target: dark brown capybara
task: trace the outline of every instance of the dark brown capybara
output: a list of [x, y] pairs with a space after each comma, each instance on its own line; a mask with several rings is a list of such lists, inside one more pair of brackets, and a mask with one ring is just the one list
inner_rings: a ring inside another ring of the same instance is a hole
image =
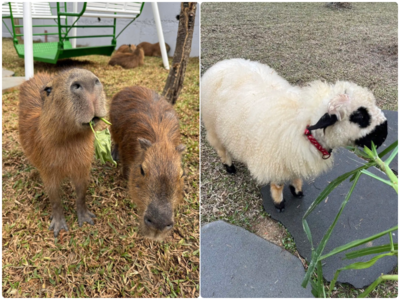
[[123, 166], [123, 173], [127, 179], [131, 198], [138, 208], [141, 232], [145, 237], [156, 240], [163, 240], [172, 230], [174, 223], [174, 210], [183, 197], [184, 172], [181, 160], [185, 146], [180, 143], [179, 121], [171, 104], [152, 90], [142, 87], [135, 86], [125, 88], [113, 97], [110, 108], [111, 135], [115, 144], [114, 151], [114, 160], [118, 156]]
[[61, 198], [61, 183], [64, 178], [70, 178], [75, 187], [77, 198], [76, 202], [79, 227], [85, 222], [93, 225], [94, 214], [89, 211], [85, 203], [85, 194], [88, 186], [90, 170], [94, 152], [94, 135], [89, 125], [91, 121], [97, 123], [100, 117], [105, 117], [107, 113], [105, 106], [105, 96], [101, 82], [92, 72], [82, 69], [71, 69], [55, 75], [50, 75], [46, 73], [38, 73], [31, 79], [21, 85], [20, 92], [19, 115], [19, 130], [20, 142], [27, 158], [38, 170], [43, 181], [52, 206], [52, 218], [49, 230], [54, 230], [54, 236], [58, 236], [60, 229], [68, 230], [64, 216]]
[[144, 64], [144, 52], [143, 48], [138, 46], [133, 53], [120, 53], [118, 52], [114, 54], [111, 58], [109, 62], [109, 65], [119, 65], [124, 68], [127, 69], [131, 69], [135, 68]]
[[119, 53], [133, 53], [135, 51], [136, 47], [134, 44], [125, 44], [123, 45], [122, 45], [118, 48], [114, 54]]
[[[140, 46], [144, 49], [144, 52], [145, 56], [152, 56], [161, 57], [161, 53], [160, 44], [158, 43], [152, 44], [148, 42], [143, 42], [137, 45]], [[167, 54], [168, 54], [170, 50], [170, 46], [166, 43], [165, 42], [166, 48]]]

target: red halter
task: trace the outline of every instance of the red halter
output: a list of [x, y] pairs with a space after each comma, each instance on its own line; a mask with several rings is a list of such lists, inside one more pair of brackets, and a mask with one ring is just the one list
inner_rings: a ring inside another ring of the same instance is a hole
[[306, 128], [304, 133], [312, 144], [323, 154], [322, 157], [324, 159], [328, 159], [331, 155], [327, 150], [322, 147], [319, 143], [313, 136], [311, 132]]

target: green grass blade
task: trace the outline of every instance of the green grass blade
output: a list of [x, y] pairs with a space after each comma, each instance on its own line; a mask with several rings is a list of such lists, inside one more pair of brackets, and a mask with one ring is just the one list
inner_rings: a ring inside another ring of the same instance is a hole
[[391, 151], [398, 146], [398, 141], [396, 141], [393, 143], [388, 147], [380, 153], [379, 154], [378, 156], [381, 158]]
[[389, 157], [385, 162], [385, 164], [389, 165], [396, 156], [398, 153], [398, 147], [395, 147], [395, 148]]
[[379, 277], [366, 289], [365, 289], [363, 293], [358, 296], [358, 298], [364, 298], [368, 296], [370, 292], [374, 290], [376, 286], [380, 284], [383, 281], [381, 276]]
[[373, 164], [369, 163], [349, 172], [342, 175], [337, 178], [331, 182], [329, 184], [320, 194], [314, 201], [307, 210], [303, 217], [304, 220], [322, 201], [326, 199], [326, 198], [330, 193], [335, 188], [341, 183], [349, 177], [349, 176], [354, 175], [361, 170], [368, 168]]
[[[361, 174], [360, 170], [357, 169], [358, 170], [355, 179], [345, 199], [342, 203], [338, 213], [337, 214], [334, 220], [334, 221], [328, 229], [315, 252], [309, 265], [309, 267], [305, 276], [303, 280], [302, 285], [304, 287], [306, 286], [316, 266], [317, 261], [320, 260], [321, 253], [322, 253], [340, 216], [342, 213], [356, 185]], [[352, 172], [349, 172], [344, 175], [350, 176]], [[303, 219], [305, 218], [304, 216]]]
[[306, 234], [307, 237], [311, 245], [311, 250], [314, 251], [314, 248], [312, 239], [312, 235], [307, 221], [304, 219], [302, 223], [303, 225], [303, 229]]
[[317, 281], [318, 287], [319, 293], [318, 293], [320, 298], [326, 298], [325, 289], [323, 279], [322, 265], [321, 261], [318, 261], [317, 268], [318, 283]]
[[330, 293], [332, 291], [335, 284], [340, 273], [345, 270], [351, 270], [349, 269], [357, 270], [364, 269], [368, 268], [372, 266], [380, 259], [387, 256], [392, 256], [395, 254], [391, 253], [386, 253], [377, 256], [366, 262], [358, 262], [348, 265], [337, 270], [333, 279], [330, 284], [330, 290], [329, 288]]
[[100, 118], [102, 121], [108, 125], [112, 125], [110, 122], [103, 118]]
[[360, 298], [364, 298], [368, 296], [370, 292], [372, 292], [376, 287], [378, 285], [383, 281], [385, 280], [389, 280], [398, 281], [398, 275], [381, 275], [361, 294], [357, 297]]
[[367, 243], [391, 232], [391, 231], [395, 231], [398, 229], [398, 225], [395, 226], [389, 229], [364, 239], [360, 239], [352, 241], [344, 245], [337, 247], [327, 254], [324, 255], [319, 258], [321, 260], [325, 259], [331, 256], [347, 250], [361, 245]]
[[365, 262], [356, 262], [340, 269], [341, 270], [347, 270], [352, 269], [357, 270], [364, 269], [368, 268], [372, 266], [380, 259], [387, 256], [393, 256], [396, 254], [394, 253], [386, 253], [384, 254], [383, 254], [376, 256], [370, 260]]
[[373, 247], [369, 247], [354, 251], [345, 254], [346, 259], [352, 259], [368, 255], [377, 254], [390, 251], [394, 252], [398, 250], [398, 244], [394, 244], [394, 246], [392, 250], [390, 244], [385, 244], [387, 245], [382, 245]]
[[360, 172], [371, 177], [386, 184], [390, 186], [392, 186], [392, 182], [384, 179], [372, 173], [367, 170], [363, 170]]

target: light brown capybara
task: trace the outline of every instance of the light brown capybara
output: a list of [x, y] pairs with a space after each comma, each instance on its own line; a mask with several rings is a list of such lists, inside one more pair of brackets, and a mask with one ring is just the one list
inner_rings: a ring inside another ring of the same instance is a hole
[[144, 64], [144, 52], [143, 48], [138, 46], [133, 53], [115, 53], [111, 58], [109, 62], [109, 65], [119, 65], [124, 68], [127, 69], [131, 69], [135, 68]]
[[163, 240], [172, 230], [174, 223], [174, 210], [183, 197], [184, 172], [181, 161], [185, 146], [180, 143], [179, 121], [171, 104], [152, 90], [142, 87], [135, 86], [125, 88], [113, 97], [110, 108], [111, 135], [115, 145], [113, 153], [114, 159], [120, 159], [123, 166], [123, 174], [128, 179], [128, 183], [131, 199], [138, 206], [141, 232], [146, 237], [156, 240]]
[[31, 79], [21, 85], [20, 91], [19, 114], [19, 130], [20, 142], [27, 158], [38, 170], [43, 181], [52, 206], [52, 218], [49, 230], [54, 230], [54, 236], [57, 237], [61, 229], [68, 230], [64, 216], [61, 198], [61, 183], [64, 178], [70, 178], [75, 187], [77, 198], [76, 202], [79, 227], [85, 222], [93, 225], [94, 214], [89, 211], [85, 203], [85, 194], [88, 186], [90, 169], [94, 152], [94, 136], [88, 122], [98, 122], [100, 117], [105, 117], [107, 113], [105, 106], [105, 96], [101, 82], [92, 72], [82, 69], [70, 69], [55, 75], [50, 75], [46, 73], [38, 73]]
[[[158, 43], [152, 44], [147, 42], [143, 42], [137, 45], [143, 47], [145, 56], [152, 56], [161, 57], [161, 53], [160, 44]], [[170, 50], [170, 46], [166, 43], [165, 42], [166, 48], [167, 54], [168, 54]]]
[[123, 45], [122, 45], [118, 48], [114, 54], [117, 53], [133, 53], [136, 48], [137, 47], [133, 44], [125, 44]]

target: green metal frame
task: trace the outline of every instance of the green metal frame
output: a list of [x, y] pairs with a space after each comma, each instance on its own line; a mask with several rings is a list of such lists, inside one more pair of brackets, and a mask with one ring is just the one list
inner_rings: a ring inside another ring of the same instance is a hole
[[[71, 13], [67, 12], [67, 1], [62, 6], [58, 1], [56, 7], [51, 7], [49, 2], [50, 9], [57, 8], [57, 21], [55, 21], [57, 25], [33, 25], [33, 27], [58, 27], [58, 33], [47, 33], [33, 34], [33, 36], [54, 35], [58, 35], [59, 39], [59, 42], [34, 43], [33, 46], [34, 60], [49, 63], [56, 64], [59, 59], [90, 55], [103, 55], [110, 56], [115, 49], [117, 41], [117, 39], [126, 28], [141, 15], [144, 6], [144, 2], [142, 3], [139, 14], [134, 18], [116, 35], [117, 18], [114, 18], [113, 25], [75, 25], [85, 12], [87, 4], [85, 1], [81, 13]], [[11, 2], [9, 2], [10, 16], [3, 16], [3, 21], [13, 38], [13, 43], [19, 57], [24, 59], [24, 45], [19, 43], [17, 37], [24, 35], [22, 34], [16, 34], [15, 29], [23, 27], [22, 25], [15, 25], [14, 18], [12, 12]], [[111, 37], [111, 45], [88, 47], [73, 48], [69, 40], [71, 38], [100, 38], [102, 37]], [[68, 35], [72, 28], [113, 28], [113, 34], [101, 35], [79, 36], [72, 37]], [[12, 33], [5, 23], [4, 19], [11, 19], [12, 28], [13, 32]], [[68, 17], [78, 17], [70, 26], [67, 22]], [[65, 16], [65, 24], [62, 26], [62, 16]]]

